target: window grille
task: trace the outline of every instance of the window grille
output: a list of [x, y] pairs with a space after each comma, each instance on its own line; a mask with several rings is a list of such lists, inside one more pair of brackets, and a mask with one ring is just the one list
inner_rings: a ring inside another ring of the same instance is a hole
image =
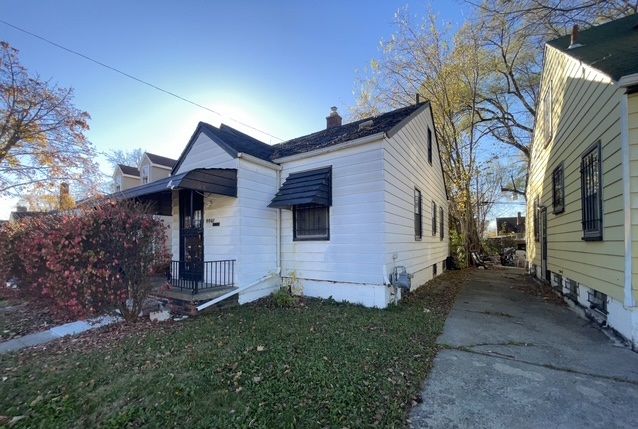
[[307, 240], [329, 240], [329, 207], [325, 206], [309, 205], [305, 206], [294, 206], [293, 213], [293, 227], [294, 235], [293, 239], [296, 241]]
[[601, 159], [601, 150], [600, 141], [586, 151], [581, 160], [581, 192], [582, 214], [582, 227], [584, 240], [602, 240], [602, 190]]
[[414, 226], [415, 240], [421, 240], [423, 235], [422, 224], [423, 224], [422, 219], [422, 195], [420, 189], [414, 188]]

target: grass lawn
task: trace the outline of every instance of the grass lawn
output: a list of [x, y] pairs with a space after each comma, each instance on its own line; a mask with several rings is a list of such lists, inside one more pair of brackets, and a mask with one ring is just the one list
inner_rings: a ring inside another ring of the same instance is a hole
[[10, 355], [1, 355], [0, 410], [5, 422], [14, 418], [15, 427], [277, 427], [401, 427], [406, 425], [407, 411], [419, 398], [420, 388], [431, 366], [436, 350], [435, 342], [465, 274], [461, 272], [449, 272], [427, 284], [401, 304], [388, 310], [377, 310], [327, 301], [306, 299], [293, 308], [278, 308], [268, 299], [255, 304], [210, 313], [187, 321], [114, 327], [75, 339], [67, 339], [47, 347]]

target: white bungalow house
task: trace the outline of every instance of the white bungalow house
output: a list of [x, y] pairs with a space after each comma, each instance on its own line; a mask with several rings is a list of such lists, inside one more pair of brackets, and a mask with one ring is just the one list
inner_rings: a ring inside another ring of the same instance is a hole
[[538, 108], [527, 190], [528, 219], [533, 219], [533, 228], [527, 228], [528, 259], [532, 273], [553, 285], [566, 301], [593, 319], [614, 329], [638, 348], [638, 41], [638, 14], [578, 32], [577, 26], [573, 34], [548, 42], [545, 49], [545, 61], [541, 81], [541, 102]]
[[416, 288], [443, 271], [448, 251], [447, 195], [429, 102], [401, 108], [375, 117], [343, 125], [335, 107], [327, 119], [327, 129], [271, 146], [223, 124], [218, 128], [205, 123], [199, 124], [168, 177], [120, 193], [119, 197], [156, 201], [159, 214], [173, 216], [171, 281], [175, 289], [186, 289], [205, 300], [213, 296], [207, 291], [224, 290], [223, 298], [236, 295], [242, 304], [270, 294], [287, 281], [296, 293], [383, 308], [401, 298], [400, 279], [405, 286], [406, 276], [392, 276], [404, 268], [411, 277], [411, 289]]

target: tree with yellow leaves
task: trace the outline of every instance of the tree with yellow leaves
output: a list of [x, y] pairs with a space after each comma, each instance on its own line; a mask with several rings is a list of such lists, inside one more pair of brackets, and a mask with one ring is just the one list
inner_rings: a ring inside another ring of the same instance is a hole
[[86, 189], [96, 182], [99, 172], [95, 159], [95, 152], [93, 146], [84, 135], [88, 129], [89, 114], [74, 107], [72, 103], [73, 93], [72, 89], [62, 88], [49, 81], [42, 80], [39, 76], [30, 74], [25, 67], [20, 64], [17, 50], [5, 42], [0, 42], [0, 196], [22, 196], [31, 193], [59, 187], [61, 183], [75, 184]]

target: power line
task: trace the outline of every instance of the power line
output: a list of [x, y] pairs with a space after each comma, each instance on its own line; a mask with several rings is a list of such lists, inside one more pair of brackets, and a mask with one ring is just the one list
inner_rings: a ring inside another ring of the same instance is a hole
[[[53, 46], [80, 57], [124, 76], [137, 82], [174, 97], [195, 106], [210, 112], [223, 119], [224, 115], [208, 107], [186, 98], [135, 76], [79, 52], [59, 44], [44, 37], [12, 24], [0, 18], [0, 22], [14, 29], [43, 41]], [[238, 124], [283, 142], [283, 139], [238, 120], [231, 117], [226, 118]]]

